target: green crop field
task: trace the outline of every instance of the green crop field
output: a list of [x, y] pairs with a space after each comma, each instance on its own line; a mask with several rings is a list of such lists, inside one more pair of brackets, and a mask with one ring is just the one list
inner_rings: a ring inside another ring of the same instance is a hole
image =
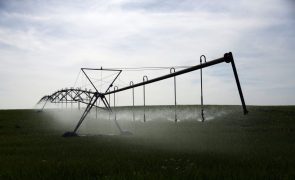
[[[148, 121], [145, 123], [138, 121], [132, 124], [125, 123], [125, 126], [130, 128], [134, 135], [125, 136], [115, 135], [101, 135], [108, 133], [103, 124], [97, 128], [92, 125], [87, 124], [87, 119], [79, 134], [92, 134], [87, 136], [65, 138], [60, 136], [66, 131], [72, 130], [78, 119], [76, 115], [71, 123], [58, 123], [63, 120], [63, 112], [56, 110], [46, 110], [40, 113], [33, 110], [0, 110], [0, 179], [122, 179], [265, 179], [295, 179], [295, 106], [268, 107], [250, 106], [248, 115], [244, 116], [241, 107], [235, 106], [207, 106], [207, 112], [212, 114], [213, 118], [203, 123], [193, 119], [177, 123], [161, 119]], [[213, 115], [221, 111], [227, 112], [214, 117]]]

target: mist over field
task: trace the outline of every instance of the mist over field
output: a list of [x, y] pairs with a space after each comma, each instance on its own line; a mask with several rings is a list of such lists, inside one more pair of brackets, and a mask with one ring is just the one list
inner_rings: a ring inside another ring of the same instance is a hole
[[[206, 106], [206, 115], [217, 114], [212, 119], [202, 123], [198, 119], [198, 115], [186, 117], [186, 112], [199, 111], [199, 107], [193, 106], [178, 107], [183, 113], [182, 118], [189, 118], [176, 123], [171, 120], [172, 107], [156, 107], [163, 110], [163, 116], [154, 109], [155, 113], [147, 114], [147, 122], [142, 122], [142, 113], [137, 113], [135, 124], [132, 120], [132, 114], [125, 110], [131, 107], [118, 109], [118, 121], [124, 130], [132, 131], [133, 135], [120, 135], [113, 123], [105, 113], [96, 120], [95, 111], [92, 111], [78, 131], [80, 136], [64, 138], [60, 136], [66, 131], [72, 131], [82, 111], [73, 110], [47, 109], [42, 112], [31, 110], [0, 110], [0, 156], [1, 160], [0, 169], [0, 179], [64, 179], [65, 176], [71, 179], [90, 179], [101, 178], [112, 179], [125, 178], [172, 179], [193, 179], [202, 177], [218, 179], [222, 176], [227, 179], [247, 179], [251, 178], [262, 179], [268, 178], [287, 179], [294, 177], [294, 131], [294, 106], [249, 106], [250, 115], [243, 116], [241, 106]], [[215, 111], [222, 112], [219, 116]], [[149, 111], [155, 107], [148, 107]], [[143, 109], [137, 108], [138, 112]]]
[[[210, 60], [221, 57], [227, 52], [232, 51], [235, 59], [242, 86], [248, 104], [257, 105], [291, 105], [295, 103], [294, 68], [295, 24], [294, 1], [290, 0], [261, 0], [253, 2], [244, 0], [208, 1], [145, 0], [141, 1], [125, 0], [111, 0], [107, 1], [97, 0], [83, 1], [79, 0], [69, 1], [54, 0], [49, 2], [33, 0], [23, 1], [9, 0], [11, 1], [0, 1], [0, 82], [0, 109], [16, 109], [21, 108], [30, 109], [42, 97], [60, 89], [73, 86], [76, 77], [81, 67], [90, 67], [94, 68], [107, 67], [174, 66], [190, 66], [199, 64], [199, 57], [203, 54]], [[234, 94], [236, 90], [230, 66], [222, 65], [204, 70], [204, 83], [207, 104], [239, 104], [239, 99]], [[179, 78], [178, 83], [182, 83], [179, 90], [179, 100], [183, 104], [199, 104], [199, 71]], [[154, 87], [149, 90], [151, 103], [157, 105], [162, 104], [171, 105], [170, 98], [164, 98], [158, 99], [151, 90], [163, 94], [173, 85], [167, 81], [167, 85]], [[122, 74], [122, 80], [129, 84], [129, 81], [141, 82], [144, 74], [126, 75]], [[137, 105], [143, 102], [140, 96], [136, 96]], [[156, 77], [157, 73], [148, 74], [149, 78]], [[118, 80], [117, 85], [122, 86]]]
[[[131, 132], [135, 135], [136, 133], [140, 132], [140, 128], [136, 129], [136, 125], [143, 126], [144, 107], [117, 107], [111, 110], [114, 112], [109, 112], [105, 110], [98, 109], [96, 115], [96, 110], [97, 109], [93, 108], [85, 120], [78, 133], [85, 134], [115, 134], [119, 135], [120, 133], [114, 122], [115, 116], [116, 113], [116, 119], [123, 130], [127, 130]], [[79, 120], [84, 110], [84, 109], [79, 110], [77, 109], [49, 109], [44, 111], [44, 113], [52, 117], [52, 124], [54, 127], [58, 127], [65, 130], [72, 130], [76, 124]], [[163, 122], [174, 124], [175, 122], [175, 106], [147, 106], [145, 111], [146, 117], [146, 121], [154, 123]], [[177, 111], [177, 122], [202, 122], [200, 111], [201, 110], [200, 106], [187, 106], [177, 106], [176, 113]], [[205, 120], [210, 121], [224, 117], [228, 114], [233, 112], [242, 111], [241, 107], [237, 106], [226, 106], [222, 107], [214, 106], [206, 106], [205, 115]], [[133, 117], [133, 112], [134, 114], [134, 120]]]

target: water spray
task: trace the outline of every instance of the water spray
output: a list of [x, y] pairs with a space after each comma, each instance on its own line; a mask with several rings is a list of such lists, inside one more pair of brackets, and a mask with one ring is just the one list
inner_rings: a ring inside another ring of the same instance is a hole
[[[55, 103], [66, 103], [67, 108], [67, 103], [71, 103], [71, 108], [73, 103], [77, 103], [80, 110], [80, 103], [87, 105], [80, 119], [72, 132], [67, 132], [62, 136], [68, 137], [77, 136], [77, 131], [93, 107], [102, 109], [108, 111], [111, 115], [111, 113], [115, 113], [115, 123], [120, 132], [121, 135], [130, 135], [131, 133], [127, 131], [122, 130], [117, 120], [115, 109], [115, 93], [116, 93], [132, 89], [133, 115], [133, 122], [135, 118], [134, 115], [134, 88], [142, 86], [143, 88], [143, 95], [144, 105], [143, 109], [144, 113], [143, 121], [146, 122], [145, 105], [145, 85], [150, 84], [170, 78], [174, 77], [174, 119], [177, 123], [177, 115], [176, 92], [176, 76], [182, 75], [188, 73], [198, 70], [200, 70], [201, 82], [201, 114], [202, 122], [206, 121], [205, 120], [204, 112], [203, 95], [203, 78], [202, 69], [215, 65], [222, 63], [231, 63], [242, 106], [244, 115], [248, 113], [240, 83], [232, 53], [231, 52], [225, 53], [223, 57], [209, 61], [206, 61], [206, 58], [203, 54], [200, 58], [200, 65], [191, 66], [181, 70], [176, 71], [174, 67], [170, 67], [170, 73], [168, 74], [151, 79], [148, 79], [147, 76], [143, 76], [143, 81], [139, 83], [134, 83], [131, 80], [129, 85], [121, 88], [116, 87], [111, 90], [111, 87], [113, 87], [114, 83], [118, 78], [124, 68], [120, 69], [107, 69], [101, 68], [97, 69], [93, 68], [81, 68], [81, 70], [95, 91], [85, 89], [84, 91], [80, 88], [69, 88], [58, 90], [50, 95], [43, 96], [37, 104], [44, 103], [40, 111], [42, 111], [45, 107], [48, 102]], [[91, 78], [87, 75], [87, 71], [109, 71], [114, 72], [115, 76], [109, 84], [107, 88], [104, 92], [101, 89], [99, 92]], [[114, 109], [113, 111], [110, 105], [110, 96], [112, 93], [114, 96]], [[161, 69], [165, 69], [162, 67], [148, 67], [155, 70]], [[103, 103], [101, 104], [96, 102], [99, 100]], [[108, 95], [109, 96], [109, 100], [105, 97]]]

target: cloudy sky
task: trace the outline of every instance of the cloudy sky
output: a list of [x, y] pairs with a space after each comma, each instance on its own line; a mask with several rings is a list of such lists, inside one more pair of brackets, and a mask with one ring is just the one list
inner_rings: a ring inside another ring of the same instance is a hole
[[[51, 93], [57, 89], [72, 86], [81, 67], [127, 67], [150, 66], [171, 66], [194, 65], [198, 64], [200, 55], [205, 54], [208, 60], [221, 57], [226, 52], [233, 51], [247, 105], [295, 105], [295, 50], [295, 2], [291, 0], [261, 0], [255, 1], [239, 0], [227, 0], [223, 1], [215, 0], [133, 0], [62, 0], [45, 1], [41, 0], [11, 1], [0, 0], [0, 109], [15, 108], [32, 108], [43, 95]], [[240, 104], [230, 65], [224, 63], [204, 70], [205, 104]], [[199, 71], [177, 78], [179, 86], [178, 102], [185, 104], [199, 104]], [[167, 83], [147, 87], [148, 95], [150, 104], [169, 104], [173, 103], [172, 81], [167, 80]], [[130, 76], [122, 74], [122, 78], [139, 82], [142, 76]], [[137, 96], [137, 104], [141, 103], [141, 90], [136, 90]], [[158, 73], [148, 72], [150, 79]], [[166, 97], [164, 92], [169, 92]]]

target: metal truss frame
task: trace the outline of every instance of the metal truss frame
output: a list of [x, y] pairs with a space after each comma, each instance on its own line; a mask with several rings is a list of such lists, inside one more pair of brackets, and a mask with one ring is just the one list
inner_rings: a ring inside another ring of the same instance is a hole
[[[45, 96], [40, 99], [38, 103], [45, 102], [42, 107], [42, 111], [49, 100], [52, 103], [82, 103], [88, 105], [84, 111], [73, 132], [65, 133], [70, 136], [75, 136], [78, 129], [84, 120], [87, 115], [93, 107], [100, 108], [112, 112], [112, 110], [108, 101], [105, 96], [107, 95], [114, 94], [119, 92], [124, 91], [149, 84], [170, 78], [174, 77], [197, 70], [201, 70], [201, 82], [202, 80], [202, 69], [218, 64], [223, 63], [230, 63], [232, 67], [233, 72], [238, 90], [244, 114], [248, 113], [240, 83], [234, 60], [233, 56], [231, 52], [228, 53], [225, 53], [223, 57], [209, 61], [205, 61], [207, 60], [202, 55], [200, 59], [200, 64], [178, 71], [173, 70], [172, 72], [170, 68], [170, 73], [153, 79], [148, 80], [146, 76], [142, 82], [135, 84], [133, 82], [128, 86], [120, 88], [115, 88], [111, 92], [111, 88], [116, 80], [119, 76], [123, 70], [113, 69], [107, 69], [99, 68], [101, 69], [89, 68], [81, 68], [82, 71], [91, 84], [95, 90], [95, 92], [85, 89], [86, 90], [72, 88], [59, 90], [55, 92], [50, 95]], [[118, 73], [113, 80], [109, 85], [105, 92], [99, 92], [85, 71], [87, 70], [106, 71], [114, 71], [118, 72]], [[102, 107], [95, 105], [98, 99], [102, 101], [105, 107]], [[204, 121], [203, 106], [203, 92], [201, 98], [202, 108], [202, 121]], [[117, 121], [115, 122], [122, 135], [127, 132], [122, 131]], [[202, 91], [202, 82], [201, 84], [201, 93]], [[202, 61], [204, 58], [205, 62]], [[176, 113], [175, 116], [176, 119]]]

